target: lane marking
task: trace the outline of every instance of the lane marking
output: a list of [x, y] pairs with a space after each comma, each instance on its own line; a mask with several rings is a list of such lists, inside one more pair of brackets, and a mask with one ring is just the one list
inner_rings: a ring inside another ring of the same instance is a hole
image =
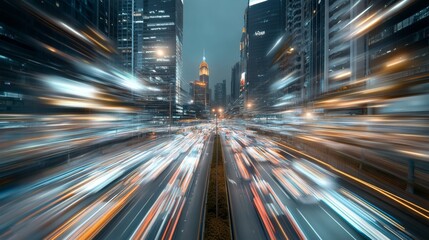
[[320, 240], [322, 240], [322, 239], [318, 233], [317, 233], [313, 227], [301, 212], [298, 208], [297, 210], [298, 212], [310, 227], [314, 232]]
[[235, 185], [237, 185], [237, 183], [233, 180], [229, 178], [228, 177], [228, 181]]
[[352, 238], [356, 240], [355, 236], [354, 238], [353, 236], [350, 232], [345, 229], [337, 220], [332, 217], [332, 215], [327, 212], [324, 208], [324, 207], [321, 206], [321, 209], [336, 222], [343, 230], [349, 234]]

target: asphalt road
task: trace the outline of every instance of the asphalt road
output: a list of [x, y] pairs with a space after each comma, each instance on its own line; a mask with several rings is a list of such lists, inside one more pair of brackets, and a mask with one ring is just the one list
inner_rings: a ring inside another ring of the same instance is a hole
[[[155, 181], [150, 184], [139, 187], [137, 197], [128, 205], [97, 235], [96, 239], [130, 239], [142, 220], [146, 215], [164, 189], [177, 168], [182, 162], [186, 154], [181, 154], [180, 158], [175, 160]], [[174, 236], [175, 239], [197, 239], [201, 232], [204, 219], [202, 215], [205, 209], [204, 204], [205, 195], [207, 186], [206, 177], [208, 173], [213, 145], [213, 137], [211, 134], [205, 144], [202, 157], [195, 173], [187, 195], [184, 207], [178, 222]], [[153, 239], [156, 238], [156, 232], [152, 230], [149, 238]]]
[[175, 169], [179, 166], [184, 157], [182, 155], [181, 158], [174, 162], [157, 178], [150, 184], [140, 186], [137, 190], [137, 194], [131, 202], [117, 215], [100, 232], [95, 239], [130, 239], [136, 229], [139, 225], [141, 221], [145, 216], [165, 187], [168, 181], [173, 174]]
[[221, 142], [224, 156], [228, 189], [231, 221], [232, 225], [233, 237], [235, 239], [267, 239], [265, 232], [253, 205], [252, 198], [249, 187], [246, 181], [241, 179], [238, 169], [233, 157], [233, 153], [231, 147], [226, 143], [224, 135], [221, 135]]
[[210, 170], [211, 159], [213, 151], [214, 141], [214, 135], [211, 134], [203, 151], [202, 160], [201, 158], [200, 163], [195, 173], [193, 183], [189, 192], [185, 205], [178, 223], [174, 237], [176, 239], [188, 240], [191, 239], [202, 239], [204, 234], [205, 208]]
[[274, 190], [284, 206], [287, 206], [289, 210], [296, 220], [308, 239], [364, 239], [359, 233], [340, 217], [323, 203], [315, 204], [303, 204], [292, 199], [273, 178], [271, 172], [272, 168], [267, 162], [257, 165], [263, 178]]
[[[142, 225], [143, 219], [154, 219], [148, 228], [146, 238], [155, 239], [166, 232], [171, 233], [174, 239], [201, 239], [203, 235], [206, 197], [210, 165], [214, 142], [212, 133], [203, 138], [204, 130], [197, 130], [192, 134], [160, 138], [152, 141], [119, 143], [81, 155], [62, 165], [38, 173], [26, 178], [21, 184], [0, 191], [0, 239], [16, 239], [43, 238], [47, 236], [65, 237], [94, 235], [96, 239], [130, 239]], [[263, 190], [263, 185], [255, 185], [256, 180], [242, 179], [234, 154], [233, 146], [225, 139], [225, 134], [221, 134], [221, 141], [225, 163], [233, 239], [269, 239], [270, 233], [259, 210], [255, 204], [255, 188], [260, 189], [259, 196], [268, 215], [277, 239], [285, 235], [294, 240], [301, 234], [306, 239], [368, 239], [368, 233], [351, 223], [344, 214], [339, 212], [338, 205], [331, 205], [325, 197], [337, 194], [344, 205], [350, 208], [369, 208], [394, 220], [410, 234], [411, 238], [424, 239], [428, 227], [386, 203], [382, 199], [337, 177], [335, 189], [323, 189], [299, 172], [302, 182], [312, 182], [320, 199], [311, 203], [299, 201], [293, 197], [290, 191], [273, 175], [273, 170], [283, 168], [297, 172], [292, 163], [303, 162], [305, 157], [273, 142], [269, 146], [270, 138], [257, 135], [247, 138], [237, 137], [238, 147], [234, 146], [235, 151], [244, 151], [249, 145], [265, 149], [275, 148], [280, 149], [284, 164], [278, 164], [268, 161], [259, 161], [253, 154], [248, 153], [252, 166], [246, 166], [252, 176], [256, 176], [268, 185], [270, 190]], [[394, 233], [383, 228], [393, 228], [390, 223], [376, 219], [376, 223], [368, 222], [390, 239], [395, 238]], [[169, 199], [164, 196], [173, 196], [174, 208], [168, 213]], [[164, 204], [156, 214], [150, 211], [160, 203]], [[173, 223], [165, 224], [174, 214], [175, 218]], [[198, 165], [193, 157], [201, 154]], [[237, 133], [244, 135], [241, 129], [237, 129]]]
[[[91, 193], [73, 190], [77, 186], [105, 167], [108, 164], [115, 161], [117, 150], [126, 149], [127, 142], [113, 145], [104, 153], [100, 152], [98, 149], [82, 155], [67, 163], [54, 168], [37, 173], [30, 177], [26, 178], [25, 182], [12, 188], [5, 189], [0, 193], [0, 197], [2, 218], [5, 222], [1, 224], [0, 231], [0, 238], [4, 239], [11, 238], [30, 236], [37, 238], [41, 238], [58, 228], [62, 223], [95, 201], [101, 196], [118, 183], [138, 166], [133, 166], [126, 170], [122, 176], [115, 179], [98, 191]], [[154, 141], [144, 142], [133, 146], [143, 151], [153, 148], [166, 140], [161, 138]], [[65, 196], [69, 196], [61, 201], [56, 200]], [[130, 150], [128, 154], [132, 156], [134, 152]], [[28, 218], [26, 214], [31, 214], [32, 218]]]
[[[261, 178], [266, 181], [276, 194], [283, 206], [287, 208], [293, 217], [296, 223], [302, 231], [307, 239], [364, 239], [367, 238], [323, 202], [311, 203], [303, 203], [292, 198], [279, 184], [274, 178], [272, 172], [274, 166], [269, 162], [259, 162], [251, 158]], [[231, 212], [234, 235], [235, 239], [269, 239], [268, 234], [258, 215], [252, 200], [252, 195], [249, 189], [249, 180], [242, 179], [233, 155], [233, 150], [226, 142], [225, 135], [223, 135], [222, 141], [226, 164], [231, 208]], [[292, 224], [286, 217], [281, 215], [277, 217], [279, 224], [288, 236], [297, 237], [293, 232]], [[284, 156], [291, 158], [286, 153]]]
[[[152, 227], [148, 229], [148, 238], [158, 238], [160, 233], [167, 232], [174, 233], [175, 239], [197, 239], [202, 234], [208, 173], [213, 145], [213, 136], [209, 133], [205, 139], [203, 130], [192, 133], [160, 138], [153, 141], [136, 143], [123, 142], [76, 157], [61, 165], [35, 174], [16, 186], [0, 191], [0, 212], [2, 216], [0, 227], [0, 239], [13, 239], [44, 238], [48, 236], [55, 238], [64, 238], [89, 236], [98, 239], [130, 239], [156, 204], [161, 202], [165, 205], [161, 209], [161, 215], [155, 216]], [[177, 225], [164, 224], [164, 214], [174, 214], [178, 220]], [[172, 196], [177, 205], [169, 210], [168, 201], [164, 196]], [[190, 179], [189, 185], [183, 184]]]

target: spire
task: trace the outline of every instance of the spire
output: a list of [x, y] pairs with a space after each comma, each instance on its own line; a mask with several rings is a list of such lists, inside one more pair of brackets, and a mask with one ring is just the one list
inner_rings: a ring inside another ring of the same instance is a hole
[[[200, 77], [204, 75], [207, 76], [209, 75], [209, 70], [207, 62], [206, 63], [205, 49], [203, 49], [203, 59], [199, 66], [199, 73]], [[207, 80], [201, 80], [201, 78], [199, 79], [202, 81], [208, 82], [208, 78]]]

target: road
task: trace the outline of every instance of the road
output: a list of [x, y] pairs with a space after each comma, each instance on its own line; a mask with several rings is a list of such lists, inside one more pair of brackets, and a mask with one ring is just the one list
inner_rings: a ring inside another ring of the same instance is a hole
[[0, 227], [0, 239], [49, 238], [53, 239], [70, 238], [123, 239], [174, 237], [178, 239], [197, 238], [201, 233], [203, 223], [204, 199], [213, 141], [211, 126], [202, 126], [182, 133], [143, 142], [125, 142], [116, 144], [102, 150], [95, 150], [74, 158], [62, 165], [43, 171], [28, 178], [20, 184], [0, 191], [0, 212], [2, 216]]
[[[96, 149], [71, 159], [63, 164], [40, 171], [24, 179], [20, 183], [0, 190], [0, 239], [37, 239], [41, 238], [58, 239], [70, 238], [121, 239], [201, 239], [203, 235], [205, 206], [211, 157], [213, 152], [213, 125], [205, 124], [184, 130], [180, 133], [149, 140], [117, 142], [101, 149]], [[220, 127], [226, 171], [233, 239], [335, 239], [416, 239], [425, 237], [426, 226], [401, 213], [378, 198], [346, 181], [336, 172], [328, 171], [308, 160], [310, 157], [268, 137], [255, 134], [238, 126]]]
[[181, 239], [185, 240], [194, 239], [202, 239], [204, 232], [205, 210], [206, 199], [207, 195], [210, 170], [211, 158], [213, 153], [214, 135], [210, 135], [208, 142], [203, 152], [202, 160], [201, 158], [200, 167], [196, 171], [194, 178], [194, 182], [189, 193], [187, 202], [184, 208], [178, 224], [175, 239]]
[[230, 146], [226, 143], [224, 135], [221, 135], [221, 142], [224, 156], [227, 179], [231, 219], [233, 235], [234, 239], [266, 239], [265, 233], [259, 219], [256, 211], [252, 203], [250, 190], [244, 181], [242, 181], [233, 157], [233, 153]]
[[[408, 218], [396, 218], [391, 216], [382, 203], [355, 187], [345, 183], [337, 176], [315, 165], [296, 153], [292, 152], [273, 141], [269, 138], [248, 132], [239, 126], [230, 126], [222, 128], [222, 144], [226, 163], [233, 230], [234, 239], [263, 239], [284, 238], [288, 237], [306, 239], [363, 239], [367, 238], [388, 239], [411, 239], [417, 236], [425, 236], [415, 232], [403, 222]], [[423, 230], [424, 226], [417, 229]]]

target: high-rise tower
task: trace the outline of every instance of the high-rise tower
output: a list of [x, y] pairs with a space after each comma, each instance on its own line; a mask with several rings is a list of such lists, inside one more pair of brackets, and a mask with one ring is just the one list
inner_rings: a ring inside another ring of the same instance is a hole
[[209, 81], [209, 68], [207, 62], [205, 61], [205, 57], [204, 55], [203, 60], [200, 64], [199, 69], [199, 77], [200, 81], [206, 82], [208, 85]]
[[173, 116], [178, 116], [182, 114], [182, 106], [183, 102], [182, 97], [183, 91], [182, 86], [182, 73], [183, 69], [182, 56], [183, 30], [183, 0], [145, 0], [143, 3], [143, 44], [142, 48], [143, 54], [143, 73], [151, 82], [156, 84], [161, 91], [156, 97], [162, 101], [155, 111], [162, 115], [168, 114], [171, 110]]
[[132, 74], [135, 74], [142, 71], [143, 64], [142, 63], [142, 27], [143, 23], [142, 12], [143, 10], [142, 1], [132, 0], [120, 0], [116, 2], [117, 12], [116, 40], [117, 48], [120, 55], [119, 65], [123, 68], [122, 69]]
[[281, 0], [250, 0], [245, 18], [246, 24], [246, 28], [243, 32], [248, 39], [243, 39], [245, 45], [248, 42], [247, 48], [243, 48], [246, 59], [246, 70], [243, 76], [245, 79], [246, 97], [246, 101], [252, 101], [254, 106], [253, 108], [262, 107], [266, 107], [268, 103], [265, 97], [267, 95], [269, 83], [272, 77], [269, 71], [272, 64], [271, 57], [268, 56], [270, 51], [278, 40], [282, 35], [284, 31], [284, 26]]
[[200, 82], [204, 82], [206, 87], [206, 93], [205, 105], [206, 109], [207, 107], [210, 103], [210, 99], [209, 80], [209, 67], [206, 61], [205, 55], [203, 56], [203, 60], [200, 64], [199, 69], [199, 78]]

